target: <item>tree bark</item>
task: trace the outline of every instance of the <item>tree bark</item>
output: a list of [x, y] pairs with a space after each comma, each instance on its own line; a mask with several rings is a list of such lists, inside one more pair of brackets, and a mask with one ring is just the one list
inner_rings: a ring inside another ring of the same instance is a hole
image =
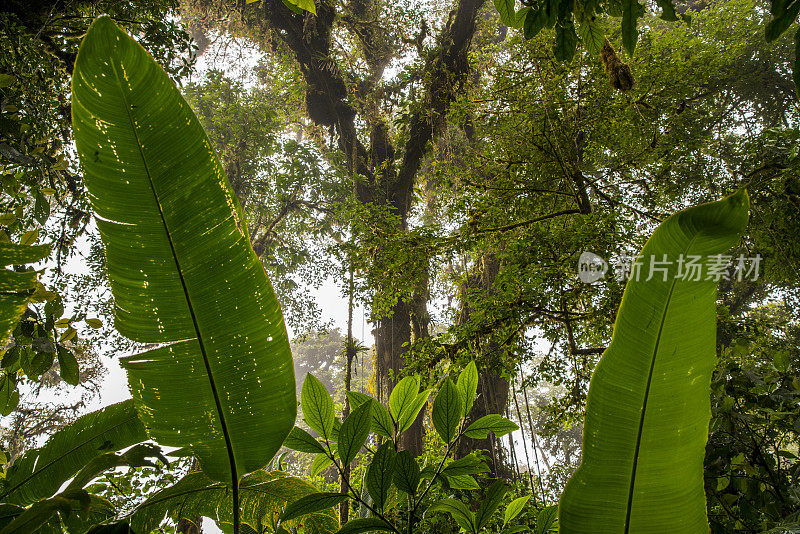
[[[475, 350], [480, 352], [477, 359], [481, 362], [479, 366], [479, 379], [477, 396], [468, 417], [468, 423], [490, 414], [504, 414], [509, 400], [509, 381], [495, 371], [500, 367], [500, 348], [496, 342], [483, 343], [477, 339]], [[461, 325], [469, 321], [471, 313], [470, 302], [472, 292], [478, 290], [486, 297], [490, 296], [500, 267], [498, 259], [492, 254], [486, 254], [481, 258], [468, 276], [461, 297], [461, 308], [458, 320]], [[500, 440], [491, 434], [485, 439], [462, 438], [456, 449], [456, 457], [462, 457], [476, 450], [487, 450], [491, 457], [490, 469], [495, 478], [511, 478], [511, 470]]]

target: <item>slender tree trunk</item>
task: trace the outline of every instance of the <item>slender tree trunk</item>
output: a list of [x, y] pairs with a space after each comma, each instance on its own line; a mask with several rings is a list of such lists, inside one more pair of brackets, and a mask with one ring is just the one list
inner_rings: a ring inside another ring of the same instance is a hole
[[[354, 287], [354, 271], [351, 263], [349, 270], [348, 320], [346, 344], [345, 349], [346, 363], [345, 386], [345, 403], [342, 420], [343, 422], [350, 414], [350, 409], [349, 398], [346, 393], [351, 390], [352, 370], [352, 364], [355, 350], [355, 346], [353, 338], [353, 309]], [[345, 464], [343, 468], [340, 484], [340, 493], [347, 493], [349, 487], [350, 475], [350, 464]], [[347, 499], [340, 504], [340, 524], [344, 525], [349, 519], [349, 501]]]
[[532, 474], [530, 459], [527, 446], [527, 442], [525, 439], [524, 422], [520, 410], [516, 390], [512, 383], [512, 392], [517, 414], [517, 418], [520, 424], [520, 428], [522, 435], [523, 446], [525, 455], [530, 488], [531, 493], [532, 491], [534, 503], [536, 501], [535, 492], [535, 486]]
[[[512, 475], [515, 481], [520, 479], [519, 462], [516, 453], [513, 432], [508, 434], [509, 447], [512, 464]], [[507, 403], [505, 413], [505, 417], [510, 420], [510, 414]]]
[[[534, 455], [536, 464], [537, 474], [542, 500], [544, 503], [544, 494], [543, 483], [541, 475], [541, 469], [539, 464], [538, 441], [536, 435], [536, 431], [531, 417], [530, 406], [527, 394], [527, 389], [523, 382], [519, 385], [521, 386], [525, 403], [528, 421], [532, 438], [532, 443], [534, 451]], [[546, 461], [546, 459], [542, 458]]]

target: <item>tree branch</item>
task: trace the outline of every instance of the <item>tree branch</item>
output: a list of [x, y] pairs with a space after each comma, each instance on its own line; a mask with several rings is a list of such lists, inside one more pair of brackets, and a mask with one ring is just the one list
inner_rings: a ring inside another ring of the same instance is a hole
[[460, 0], [454, 15], [451, 11], [449, 22], [437, 40], [438, 46], [437, 52], [429, 56], [425, 69], [429, 77], [422, 109], [412, 116], [410, 124], [409, 137], [404, 148], [402, 161], [399, 169], [396, 188], [398, 201], [403, 202], [406, 209], [410, 208], [415, 176], [419, 169], [428, 143], [443, 126], [445, 117], [451, 104], [462, 90], [469, 71], [468, 50], [475, 31], [477, 14], [486, 0]]
[[478, 235], [493, 232], [506, 232], [520, 227], [525, 226], [564, 215], [577, 214], [581, 213], [581, 210], [577, 209], [566, 209], [533, 219], [529, 219], [510, 224], [492, 228], [476, 230], [473, 234]]

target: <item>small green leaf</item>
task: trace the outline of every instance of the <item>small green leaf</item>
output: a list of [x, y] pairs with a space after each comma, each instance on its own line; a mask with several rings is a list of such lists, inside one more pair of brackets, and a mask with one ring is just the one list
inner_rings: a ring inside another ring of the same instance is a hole
[[395, 466], [393, 480], [396, 487], [400, 490], [411, 495], [415, 494], [420, 481], [420, 471], [419, 466], [412, 454], [406, 450], [398, 452], [395, 459]]
[[17, 389], [15, 381], [10, 376], [3, 376], [0, 380], [0, 414], [7, 416], [16, 408], [19, 402], [19, 393]]
[[400, 417], [404, 410], [407, 412], [414, 403], [419, 391], [419, 382], [416, 377], [410, 376], [402, 379], [393, 389], [389, 398], [389, 409], [395, 421], [399, 421]]
[[38, 239], [39, 231], [38, 229], [34, 229], [23, 233], [20, 238], [20, 245], [32, 245]]
[[394, 426], [389, 412], [386, 407], [376, 401], [373, 406], [372, 414], [373, 416], [372, 431], [388, 438], [393, 439], [394, 437]]
[[87, 318], [86, 320], [85, 318], [85, 323], [90, 327], [94, 329], [98, 329], [102, 328], [102, 322], [100, 319], [94, 318]]
[[302, 15], [304, 14], [304, 11], [295, 5], [291, 3], [287, 0], [282, 0], [282, 3], [289, 9], [293, 12], [297, 14]]
[[535, 534], [545, 534], [553, 529], [556, 524], [558, 517], [558, 505], [552, 505], [542, 510], [537, 516]]
[[412, 404], [405, 409], [403, 413], [402, 413], [398, 422], [398, 432], [400, 433], [404, 432], [410, 428], [427, 401], [432, 391], [430, 388], [417, 394]]
[[457, 380], [456, 385], [461, 401], [463, 407], [461, 413], [461, 417], [467, 417], [471, 411], [477, 391], [479, 376], [475, 362], [471, 361], [464, 369], [459, 376]]
[[519, 429], [516, 424], [509, 420], [504, 418], [498, 414], [490, 414], [481, 418], [470, 425], [464, 433], [465, 436], [475, 439], [485, 439], [489, 432], [493, 432], [497, 438]]
[[477, 532], [474, 514], [470, 511], [464, 503], [455, 499], [445, 499], [436, 503], [429, 508], [430, 511], [439, 511], [449, 513], [460, 527], [469, 533], [475, 533]]
[[571, 20], [559, 20], [555, 27], [556, 29], [556, 43], [554, 47], [554, 54], [557, 60], [567, 62], [572, 60], [576, 50], [578, 38], [573, 21]]
[[786, 351], [777, 350], [773, 356], [773, 364], [778, 371], [785, 374], [788, 370], [790, 365], [790, 360], [789, 356]]
[[391, 486], [393, 477], [395, 462], [395, 453], [392, 441], [385, 441], [377, 450], [368, 468], [366, 475], [366, 484], [368, 492], [373, 499], [376, 508], [381, 510], [385, 506], [389, 490]]
[[359, 392], [355, 391], [347, 391], [346, 394], [350, 404], [351, 409], [354, 410], [366, 402], [371, 400], [377, 402], [373, 397], [364, 393]]
[[315, 377], [309, 372], [304, 381], [301, 393], [301, 405], [304, 418], [307, 424], [321, 436], [326, 441], [331, 439], [334, 422], [334, 405], [333, 400], [324, 385]]
[[394, 438], [394, 425], [387, 409], [380, 403], [372, 397], [366, 394], [359, 392], [348, 391], [347, 394], [351, 407], [354, 409], [366, 402], [370, 400], [373, 401], [372, 412], [372, 431], [383, 436], [390, 438]]
[[513, 26], [516, 29], [522, 29], [524, 25], [525, 20], [528, 14], [532, 8], [529, 6], [525, 6], [515, 13], [515, 22]]
[[74, 338], [77, 334], [77, 330], [74, 328], [70, 326], [63, 332], [62, 333], [59, 338], [59, 342], [63, 342]]
[[364, 444], [369, 434], [372, 420], [372, 408], [375, 401], [369, 400], [358, 407], [348, 416], [342, 424], [339, 434], [338, 443], [338, 454], [344, 466], [353, 461]]
[[303, 429], [295, 426], [290, 432], [286, 440], [284, 441], [283, 446], [295, 451], [311, 453], [324, 453], [325, 449], [316, 439]]
[[539, 8], [528, 11], [523, 24], [523, 31], [525, 39], [531, 39], [537, 35], [545, 26], [547, 19], [544, 9]]
[[516, 22], [515, 11], [515, 0], [494, 0], [494, 5], [500, 16], [501, 21], [505, 26], [514, 27]]
[[451, 489], [466, 490], [476, 490], [480, 489], [480, 486], [472, 475], [451, 475], [453, 476], [443, 475]]
[[348, 498], [347, 493], [327, 492], [321, 492], [307, 495], [289, 504], [280, 517], [281, 522], [290, 520], [330, 508], [340, 503]]
[[26, 374], [30, 378], [38, 377], [48, 371], [52, 366], [55, 358], [55, 354], [51, 352], [37, 352], [31, 361], [30, 368], [26, 370]]
[[296, 6], [299, 8], [309, 12], [316, 15], [316, 11], [315, 7], [314, 0], [286, 0], [291, 4]]
[[361, 534], [376, 531], [381, 531], [390, 532], [394, 529], [384, 521], [377, 517], [370, 517], [368, 518], [359, 518], [348, 521], [336, 534]]
[[503, 525], [504, 527], [521, 513], [530, 498], [530, 494], [516, 499], [511, 502], [506, 509], [504, 516], [504, 521]]
[[472, 453], [468, 455], [453, 461], [443, 468], [442, 473], [451, 476], [470, 474], [476, 474], [489, 471], [488, 466]]
[[14, 76], [7, 74], [0, 73], [0, 88], [8, 87], [9, 86], [13, 84], [16, 80]]
[[489, 521], [492, 515], [500, 505], [507, 490], [507, 483], [503, 480], [497, 480], [486, 492], [476, 516], [476, 525], [478, 530], [482, 529]]
[[48, 218], [50, 214], [50, 204], [44, 194], [39, 191], [34, 196], [35, 198], [33, 214], [35, 220], [37, 220], [40, 224], [44, 224]]
[[[315, 457], [309, 470], [309, 474], [312, 476], [316, 476], [323, 471], [333, 464], [332, 459], [325, 453], [318, 453]], [[335, 449], [334, 445], [331, 449]]]
[[80, 377], [79, 376], [79, 368], [78, 363], [74, 355], [65, 347], [59, 345], [57, 350], [60, 373], [61, 378], [67, 383], [74, 386], [78, 385]]
[[657, 5], [662, 8], [662, 13], [660, 18], [666, 21], [678, 21], [679, 19], [673, 5], [672, 4], [672, 0], [656, 0]]
[[432, 416], [433, 424], [438, 433], [445, 443], [449, 444], [456, 436], [456, 432], [461, 419], [461, 415], [463, 407], [457, 388], [449, 378], [447, 378], [433, 403], [433, 409]]
[[644, 7], [635, 0], [622, 0], [623, 4], [622, 27], [623, 45], [630, 56], [633, 56], [638, 37], [638, 33], [637, 29], [638, 19], [644, 15]]
[[597, 22], [593, 20], [586, 20], [579, 25], [579, 33], [584, 46], [589, 53], [596, 56], [599, 55], [605, 41], [604, 33]]

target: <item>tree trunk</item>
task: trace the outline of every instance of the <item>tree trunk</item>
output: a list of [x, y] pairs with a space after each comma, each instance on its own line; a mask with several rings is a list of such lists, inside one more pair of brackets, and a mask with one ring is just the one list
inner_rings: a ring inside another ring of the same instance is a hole
[[[509, 397], [509, 382], [496, 372], [502, 362], [499, 362], [501, 351], [496, 342], [483, 343], [477, 339], [476, 350], [480, 352], [476, 357], [479, 363], [479, 379], [477, 396], [468, 417], [467, 424], [489, 414], [505, 414]], [[473, 298], [488, 298], [493, 291], [494, 283], [500, 267], [499, 260], [492, 254], [487, 254], [481, 257], [468, 275], [464, 286], [461, 291], [461, 308], [458, 321], [462, 325], [469, 321], [471, 313], [469, 301]], [[456, 449], [456, 457], [462, 457], [476, 450], [487, 450], [491, 458], [490, 466], [493, 476], [497, 478], [511, 478], [511, 469], [500, 441], [491, 434], [485, 439], [462, 438]], [[479, 296], [474, 295], [476, 290], [483, 294]]]
[[[399, 301], [392, 309], [391, 315], [378, 320], [375, 331], [376, 361], [376, 388], [382, 400], [387, 401], [390, 393], [398, 381], [398, 374], [405, 366], [403, 356], [406, 351], [411, 340], [411, 305], [403, 301]], [[422, 452], [422, 417], [418, 417], [412, 426], [401, 436], [399, 444], [401, 449], [406, 449], [417, 455]]]

